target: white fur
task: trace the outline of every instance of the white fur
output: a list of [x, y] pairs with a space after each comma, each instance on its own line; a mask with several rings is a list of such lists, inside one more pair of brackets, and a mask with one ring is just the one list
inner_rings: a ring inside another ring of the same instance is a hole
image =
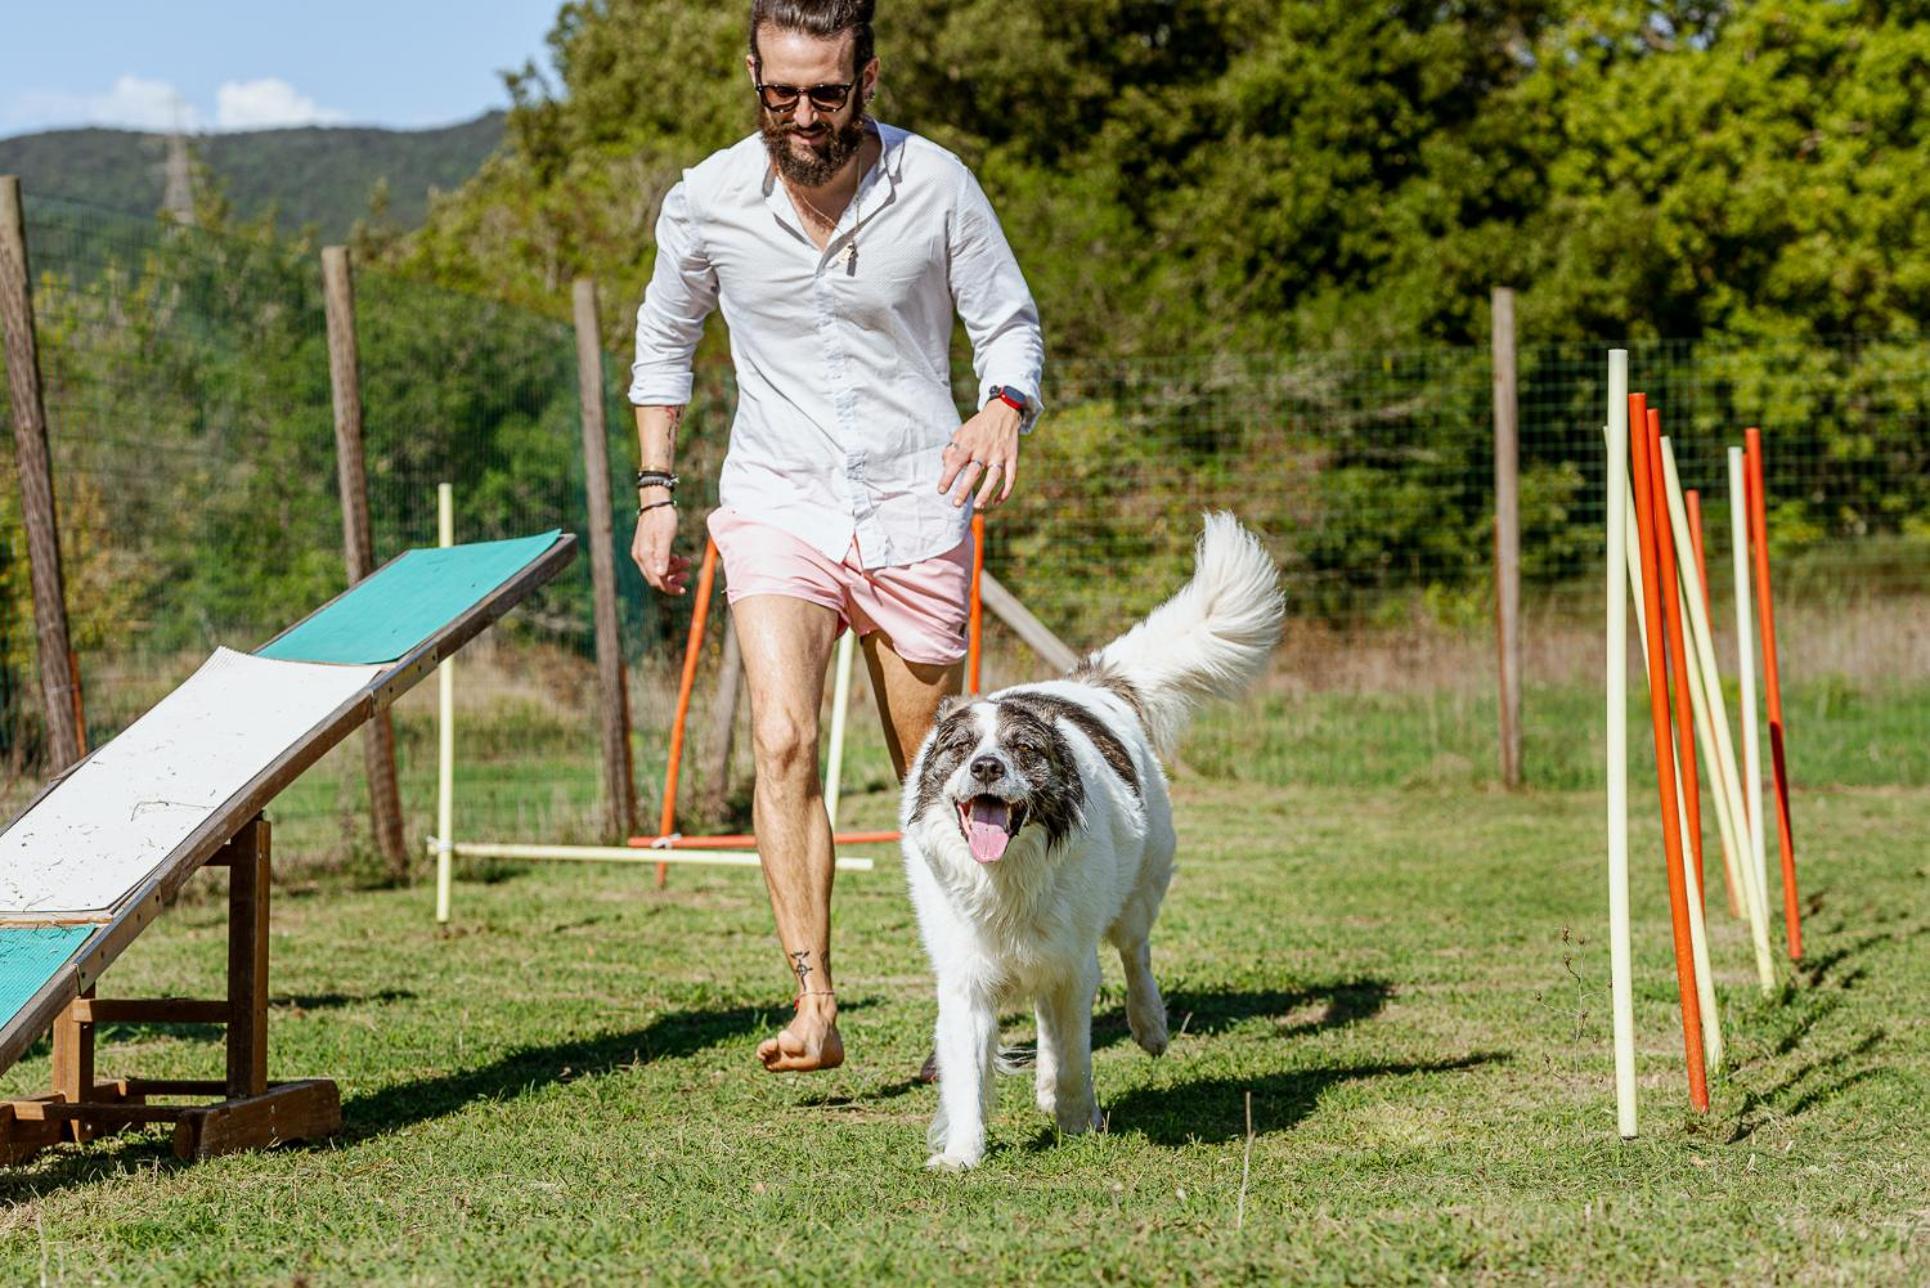
[[[1085, 706], [1129, 750], [1139, 787], [1137, 795], [1076, 725], [1059, 720], [1084, 788], [1084, 810], [1061, 847], [1048, 853], [1042, 827], [1028, 821], [995, 864], [975, 862], [961, 833], [953, 804], [979, 790], [967, 775], [975, 750], [950, 777], [938, 807], [917, 812], [917, 788], [933, 740], [928, 738], [909, 771], [901, 818], [909, 887], [938, 987], [936, 1050], [941, 1105], [930, 1129], [931, 1168], [971, 1168], [982, 1159], [997, 1050], [997, 1017], [1003, 1005], [1033, 1000], [1038, 1026], [1036, 1102], [1066, 1132], [1085, 1132], [1101, 1122], [1091, 1077], [1090, 1032], [1102, 937], [1119, 952], [1126, 976], [1128, 1021], [1137, 1044], [1155, 1056], [1168, 1046], [1165, 1007], [1151, 969], [1149, 935], [1171, 878], [1176, 839], [1160, 753], [1170, 753], [1193, 707], [1205, 696], [1236, 697], [1261, 673], [1280, 630], [1283, 608], [1272, 563], [1257, 540], [1226, 513], [1207, 517], [1192, 580], [1148, 618], [1095, 656], [1099, 665], [1133, 685], [1151, 728], [1143, 727], [1132, 706], [1109, 688], [1074, 678], [1016, 687], [976, 705], [981, 752], [998, 747], [996, 699], [1020, 692], [1053, 695]], [[1014, 789], [1031, 789], [1016, 767], [1008, 772]]]

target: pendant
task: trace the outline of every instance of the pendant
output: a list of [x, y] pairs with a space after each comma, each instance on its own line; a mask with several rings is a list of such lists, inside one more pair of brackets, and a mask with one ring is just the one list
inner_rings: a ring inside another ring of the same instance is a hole
[[848, 275], [855, 273], [855, 267], [857, 252], [855, 241], [847, 243], [840, 255], [840, 260]]

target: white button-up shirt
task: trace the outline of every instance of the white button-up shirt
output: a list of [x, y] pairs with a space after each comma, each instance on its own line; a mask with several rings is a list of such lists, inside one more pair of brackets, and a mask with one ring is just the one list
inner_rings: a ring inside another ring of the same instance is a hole
[[856, 536], [863, 567], [897, 566], [948, 552], [964, 538], [971, 513], [937, 490], [942, 452], [961, 422], [950, 385], [949, 345], [955, 308], [971, 339], [982, 401], [1003, 384], [1024, 391], [1036, 415], [1044, 354], [1036, 306], [990, 204], [970, 171], [955, 155], [908, 131], [880, 124], [881, 156], [864, 176], [823, 251], [814, 242], [756, 134], [690, 168], [664, 201], [656, 232], [658, 255], [638, 318], [629, 400], [636, 405], [685, 405], [692, 394], [691, 360], [708, 313], [720, 307], [728, 326], [739, 400], [718, 485], [721, 503], [793, 533], [835, 561], [844, 557]]

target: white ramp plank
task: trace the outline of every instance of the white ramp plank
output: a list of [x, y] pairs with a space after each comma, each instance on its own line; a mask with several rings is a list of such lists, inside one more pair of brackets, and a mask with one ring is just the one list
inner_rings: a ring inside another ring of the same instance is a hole
[[0, 836], [0, 915], [82, 912], [109, 909], [145, 878], [213, 812], [386, 669], [381, 666], [345, 666], [270, 660], [221, 648], [188, 680], [69, 775]]

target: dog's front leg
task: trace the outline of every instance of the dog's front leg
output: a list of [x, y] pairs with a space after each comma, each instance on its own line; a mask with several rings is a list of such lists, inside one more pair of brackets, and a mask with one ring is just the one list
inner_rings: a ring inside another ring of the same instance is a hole
[[[1101, 1125], [1091, 1075], [1091, 1017], [1100, 976], [1096, 953], [1078, 968], [1051, 982], [1039, 995], [1040, 1051], [1051, 1048], [1055, 1065], [1054, 1095], [1051, 1110], [1061, 1130], [1070, 1134], [1093, 1129]], [[1041, 1108], [1047, 1108], [1041, 1094]]]
[[985, 1148], [985, 1120], [992, 1100], [994, 1059], [997, 1036], [997, 1014], [994, 999], [982, 991], [941, 977], [935, 1047], [939, 1078], [940, 1110], [933, 1123], [929, 1141], [937, 1151], [926, 1161], [929, 1169], [958, 1171], [978, 1165]]

